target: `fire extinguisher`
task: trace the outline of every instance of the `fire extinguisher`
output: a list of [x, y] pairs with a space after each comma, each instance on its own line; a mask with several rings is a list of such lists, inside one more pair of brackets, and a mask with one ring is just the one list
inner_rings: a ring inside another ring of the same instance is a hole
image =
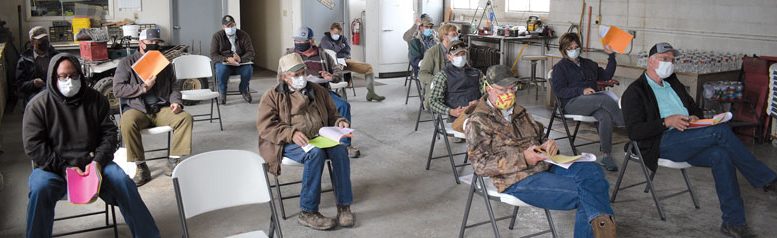
[[361, 25], [362, 23], [360, 18], [357, 18], [353, 20], [351, 24], [351, 29], [352, 39], [353, 45], [359, 45], [360, 43], [360, 37]]

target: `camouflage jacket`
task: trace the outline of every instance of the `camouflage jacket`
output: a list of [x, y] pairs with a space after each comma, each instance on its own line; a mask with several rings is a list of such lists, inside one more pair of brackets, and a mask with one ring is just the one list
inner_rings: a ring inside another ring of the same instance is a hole
[[469, 159], [476, 173], [481, 176], [487, 176], [491, 178], [498, 191], [501, 192], [513, 184], [533, 174], [547, 170], [550, 166], [544, 162], [540, 162], [535, 165], [528, 165], [522, 152], [532, 145], [539, 145], [542, 140], [543, 125], [533, 120], [526, 109], [516, 104], [510, 117], [510, 123], [506, 120], [501, 111], [491, 106], [485, 96], [479, 102], [467, 121], [465, 130]]

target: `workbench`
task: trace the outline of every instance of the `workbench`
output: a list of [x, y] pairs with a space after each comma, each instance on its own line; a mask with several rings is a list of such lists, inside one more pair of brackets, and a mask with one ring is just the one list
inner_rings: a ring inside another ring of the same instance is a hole
[[[512, 52], [511, 49], [512, 44], [515, 44], [529, 42], [538, 42], [542, 45], [541, 50], [541, 55], [545, 55], [547, 50], [548, 41], [553, 38], [545, 36], [529, 35], [524, 36], [510, 37], [495, 35], [484, 35], [471, 34], [467, 35], [469, 44], [473, 44], [475, 42], [491, 43], [495, 43], [499, 45], [500, 65], [508, 65], [507, 58], [509, 52]], [[540, 72], [547, 72], [545, 63], [543, 60], [541, 63], [542, 67]], [[538, 75], [538, 77], [543, 77], [542, 75]]]

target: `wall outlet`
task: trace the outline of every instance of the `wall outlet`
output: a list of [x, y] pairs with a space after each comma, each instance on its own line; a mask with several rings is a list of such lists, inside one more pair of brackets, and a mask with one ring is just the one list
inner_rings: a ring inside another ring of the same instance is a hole
[[628, 30], [629, 35], [630, 33], [635, 39], [637, 36], [637, 31], [633, 30]]

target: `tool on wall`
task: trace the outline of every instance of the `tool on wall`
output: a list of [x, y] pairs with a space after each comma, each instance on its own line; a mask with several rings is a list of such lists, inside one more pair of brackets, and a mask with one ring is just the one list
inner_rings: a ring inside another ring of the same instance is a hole
[[361, 18], [355, 18], [351, 23], [351, 28], [350, 26], [351, 32], [352, 44], [355, 45], [359, 45], [360, 43], [361, 36], [360, 36], [362, 21], [361, 23]]

